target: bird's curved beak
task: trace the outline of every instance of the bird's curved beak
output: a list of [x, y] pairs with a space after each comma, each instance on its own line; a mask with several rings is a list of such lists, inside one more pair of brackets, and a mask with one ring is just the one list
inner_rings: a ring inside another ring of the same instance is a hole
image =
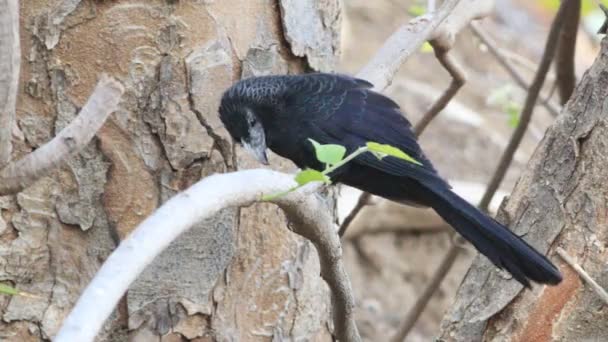
[[263, 144], [257, 144], [255, 145], [244, 142], [243, 141], [242, 145], [247, 151], [253, 155], [256, 159], [257, 160], [264, 165], [269, 165], [269, 164], [266, 152], [266, 146]]

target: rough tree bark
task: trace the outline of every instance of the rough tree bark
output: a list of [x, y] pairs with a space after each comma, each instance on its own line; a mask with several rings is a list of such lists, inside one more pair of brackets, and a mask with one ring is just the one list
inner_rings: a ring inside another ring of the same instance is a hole
[[[99, 74], [105, 72], [123, 81], [126, 91], [119, 110], [111, 116], [92, 143], [63, 166], [15, 196], [0, 197], [0, 279], [41, 298], [0, 297], [0, 341], [37, 341], [50, 339], [90, 278], [119, 240], [163, 202], [198, 179], [212, 173], [255, 165], [250, 159], [236, 154], [216, 114], [221, 92], [239, 77], [275, 73], [299, 72], [308, 68], [331, 70], [338, 54], [341, 11], [339, 0], [309, 1], [280, 0], [228, 1], [133, 1], [111, 2], [68, 0], [44, 2], [20, 1], [22, 64], [16, 116], [19, 130], [13, 139], [13, 159], [21, 156], [49, 140], [74, 117], [94, 87]], [[137, 280], [98, 340], [171, 341], [302, 339], [328, 341], [332, 330], [327, 287], [319, 276], [318, 260], [311, 244], [288, 232], [283, 214], [274, 206], [261, 204], [239, 211], [227, 210], [198, 226], [213, 227], [211, 236], [194, 227], [177, 241]]]
[[555, 254], [556, 248], [561, 247], [571, 256], [604, 288], [608, 287], [606, 242], [608, 238], [607, 202], [608, 150], [608, 39], [604, 38], [599, 55], [591, 68], [587, 71], [562, 113], [546, 134], [508, 200], [504, 202], [498, 219], [506, 223], [543, 252], [549, 250], [549, 254], [563, 272], [564, 280], [558, 287], [536, 286], [532, 291], [523, 291], [521, 285], [499, 272], [484, 258], [478, 257], [470, 269], [458, 292], [456, 302], [444, 318], [440, 335], [442, 341], [608, 341], [608, 312], [600, 296], [584, 283], [577, 273]]

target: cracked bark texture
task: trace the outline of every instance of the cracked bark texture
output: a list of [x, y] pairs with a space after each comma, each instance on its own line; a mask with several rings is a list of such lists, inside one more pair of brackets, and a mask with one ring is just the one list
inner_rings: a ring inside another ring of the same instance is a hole
[[[16, 115], [18, 129], [13, 138], [13, 160], [45, 143], [73, 119], [95, 85], [98, 74], [105, 72], [121, 80], [126, 90], [121, 105], [83, 152], [69, 159], [61, 167], [17, 195], [0, 197], [0, 279], [41, 298], [0, 297], [0, 341], [38, 341], [51, 339], [81, 291], [116, 244], [161, 203], [202, 177], [231, 169], [258, 166], [234, 148], [216, 113], [222, 91], [240, 77], [276, 73], [296, 73], [309, 68], [331, 68], [337, 57], [340, 16], [339, 0], [329, 0], [301, 7], [297, 2], [265, 0], [241, 1], [43, 1], [20, 1], [22, 65]], [[262, 204], [240, 210], [228, 209], [200, 224], [178, 239], [144, 273], [130, 289], [112, 319], [107, 322], [99, 341], [184, 341], [239, 340], [253, 341], [284, 340], [331, 340], [330, 298], [326, 284], [320, 278], [317, 254], [312, 245], [288, 231], [284, 215], [274, 206]], [[273, 164], [289, 170], [292, 165], [272, 155]], [[298, 25], [314, 25], [310, 32], [296, 30]], [[204, 236], [202, 227], [212, 227], [213, 234]], [[300, 15], [311, 19], [308, 23], [294, 20]]]
[[523, 236], [542, 252], [549, 250], [549, 254], [563, 272], [564, 280], [558, 287], [535, 286], [532, 291], [523, 291], [521, 285], [499, 272], [484, 258], [478, 257], [469, 270], [458, 292], [455, 303], [443, 319], [440, 340], [453, 341], [608, 341], [608, 312], [603, 302], [555, 252], [556, 247], [563, 247], [603, 288], [608, 288], [607, 255], [608, 227], [608, 188], [605, 183], [608, 178], [608, 68], [608, 39], [604, 38], [600, 53], [593, 65], [585, 74], [565, 108], [554, 124], [549, 128], [508, 200], [502, 205], [498, 220], [509, 224], [515, 232]]

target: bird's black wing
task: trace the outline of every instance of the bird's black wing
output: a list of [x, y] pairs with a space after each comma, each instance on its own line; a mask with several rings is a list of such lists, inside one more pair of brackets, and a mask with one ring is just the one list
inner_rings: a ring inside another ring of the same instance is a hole
[[426, 158], [417, 142], [409, 122], [400, 111], [399, 106], [392, 100], [370, 89], [372, 85], [365, 81], [345, 76], [328, 74], [313, 79], [304, 77], [292, 88], [299, 93], [298, 99], [306, 103], [292, 103], [291, 109], [302, 113], [291, 113], [309, 117], [311, 138], [321, 143], [339, 144], [345, 146], [350, 153], [370, 141], [390, 145], [400, 149], [423, 165], [416, 165], [410, 162], [389, 156], [380, 160], [370, 153], [364, 153], [353, 161], [395, 176], [411, 177], [421, 181], [439, 182], [448, 185], [439, 176], [430, 161]]

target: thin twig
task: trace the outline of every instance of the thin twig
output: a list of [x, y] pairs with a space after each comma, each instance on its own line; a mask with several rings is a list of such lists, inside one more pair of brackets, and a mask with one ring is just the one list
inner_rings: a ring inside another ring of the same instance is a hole
[[566, 16], [559, 36], [556, 58], [555, 69], [557, 78], [556, 82], [559, 89], [560, 103], [563, 105], [568, 101], [572, 94], [576, 85], [575, 64], [576, 41], [577, 39], [581, 8], [581, 0], [574, 0], [569, 3]]
[[435, 42], [431, 40], [431, 44], [434, 50], [435, 55], [443, 67], [448, 71], [452, 78], [450, 85], [419, 121], [418, 121], [414, 127], [414, 132], [418, 137], [433, 119], [442, 111], [457, 93], [459, 89], [463, 86], [466, 81], [465, 75], [463, 70], [449, 53], [449, 51], [440, 46]]
[[16, 193], [29, 185], [74, 153], [78, 152], [91, 140], [110, 114], [115, 111], [124, 91], [123, 87], [118, 81], [103, 74], [93, 93], [76, 118], [50, 141], [16, 162], [12, 162], [0, 171], [0, 194], [4, 195]]
[[461, 247], [457, 243], [450, 242], [450, 246], [448, 251], [440, 263], [438, 268], [434, 273], [429, 283], [420, 297], [416, 301], [414, 305], [410, 310], [392, 340], [394, 342], [400, 342], [404, 340], [414, 326], [436, 291], [440, 287], [442, 282], [457, 259]]
[[586, 282], [590, 285], [593, 290], [600, 298], [604, 303], [608, 304], [608, 292], [593, 279], [580, 265], [576, 263], [568, 253], [559, 246], [556, 250], [558, 254], [569, 266], [573, 268], [576, 273]]
[[356, 204], [344, 220], [340, 226], [338, 233], [340, 237], [344, 236], [345, 232], [352, 222], [357, 216], [362, 209], [370, 202], [371, 198], [371, 194], [367, 192], [363, 192], [359, 197]]
[[12, 150], [12, 131], [14, 123], [15, 114], [16, 96], [17, 95], [21, 56], [20, 51], [19, 26], [19, 4], [17, 0], [0, 0], [0, 167], [6, 165], [10, 159]]
[[574, 0], [563, 0], [551, 27], [540, 64], [528, 92], [518, 125], [514, 131], [508, 145], [504, 152], [485, 193], [480, 204], [482, 210], [486, 211], [489, 204], [494, 194], [505, 176], [506, 172], [512, 161], [514, 153], [518, 148], [530, 122], [535, 105], [546, 76], [556, 52], [557, 43], [562, 25], [566, 16], [568, 3]]
[[[471, 22], [469, 26], [471, 30], [481, 41], [487, 47], [490, 52], [518, 85], [525, 90], [529, 90], [530, 86], [520, 73], [512, 65], [502, 51], [498, 48], [496, 44], [477, 22]], [[559, 115], [560, 110], [548, 97], [543, 97], [540, 101], [547, 110], [555, 117]]]

